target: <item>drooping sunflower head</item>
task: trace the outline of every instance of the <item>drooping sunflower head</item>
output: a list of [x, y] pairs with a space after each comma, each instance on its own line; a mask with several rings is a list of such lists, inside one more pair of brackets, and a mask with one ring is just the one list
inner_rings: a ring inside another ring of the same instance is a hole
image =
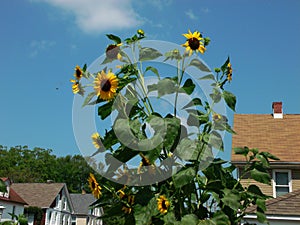
[[233, 73], [232, 67], [230, 61], [227, 65], [227, 80], [230, 82], [232, 79], [232, 71]]
[[106, 49], [106, 57], [111, 60], [118, 59], [119, 61], [122, 57], [120, 53], [120, 46], [123, 44], [121, 43], [119, 44], [110, 44]]
[[79, 94], [83, 96], [84, 94], [84, 90], [78, 80], [71, 79], [70, 82], [73, 83], [72, 86], [72, 92], [75, 94]]
[[114, 73], [110, 72], [107, 73], [107, 74], [103, 71], [100, 72], [102, 73], [98, 73], [97, 76], [94, 81], [94, 89], [96, 93], [97, 96], [104, 100], [110, 100], [114, 98], [118, 85], [118, 80]]
[[193, 34], [189, 29], [188, 33], [182, 35], [187, 39], [186, 42], [181, 46], [186, 47], [186, 51], [188, 51], [190, 56], [193, 52], [193, 51], [198, 52], [198, 51], [203, 54], [204, 53], [206, 49], [204, 45], [202, 36], [200, 32], [196, 31]]
[[100, 186], [92, 173], [90, 173], [90, 175], [88, 179], [89, 185], [90, 190], [91, 188], [92, 194], [93, 194], [96, 199], [97, 197], [97, 199], [101, 197], [102, 194], [101, 191], [102, 188]]
[[157, 200], [157, 207], [160, 212], [161, 213], [163, 214], [167, 213], [170, 206], [170, 201], [163, 195], [161, 195]]
[[81, 68], [79, 68], [81, 67], [77, 65], [75, 68], [75, 70], [74, 77], [78, 80], [80, 80], [82, 78], [83, 74], [83, 72]]
[[98, 132], [94, 132], [96, 133], [93, 133], [91, 137], [93, 141], [93, 144], [96, 149], [99, 149], [102, 145], [102, 144], [99, 133]]
[[123, 210], [126, 214], [130, 214], [131, 213], [133, 209], [132, 207], [134, 203], [135, 196], [131, 195], [128, 195], [127, 199], [127, 203], [126, 205], [122, 207], [122, 212]]

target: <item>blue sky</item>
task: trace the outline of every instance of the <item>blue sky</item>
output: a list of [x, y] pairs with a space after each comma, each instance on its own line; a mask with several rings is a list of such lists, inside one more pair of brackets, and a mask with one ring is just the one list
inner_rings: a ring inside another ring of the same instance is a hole
[[[228, 89], [236, 95], [238, 99], [236, 113], [271, 113], [271, 105], [273, 101], [283, 101], [284, 113], [294, 114], [300, 112], [300, 66], [300, 0], [236, 0], [220, 1], [166, 0], [124, 1], [82, 0], [1, 0], [0, 15], [1, 82], [0, 95], [1, 108], [0, 113], [0, 144], [6, 146], [27, 145], [31, 148], [35, 147], [50, 148], [57, 155], [80, 154], [73, 135], [72, 120], [72, 111], [73, 95], [69, 80], [73, 74], [73, 70], [76, 65], [90, 64], [101, 55], [110, 42], [104, 35], [110, 33], [126, 38], [140, 28], [144, 29], [149, 39], [162, 40], [182, 44], [185, 40], [182, 34], [189, 30], [198, 30], [211, 38], [211, 44], [202, 58], [212, 68], [219, 66], [230, 56], [233, 67], [233, 80]], [[225, 147], [230, 149], [230, 143]]]

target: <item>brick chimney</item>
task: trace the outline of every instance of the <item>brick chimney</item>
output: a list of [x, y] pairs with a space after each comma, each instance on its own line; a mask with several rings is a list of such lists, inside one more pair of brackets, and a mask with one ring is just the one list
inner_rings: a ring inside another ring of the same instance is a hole
[[273, 118], [276, 119], [282, 119], [283, 117], [282, 102], [273, 102], [272, 104], [273, 114]]

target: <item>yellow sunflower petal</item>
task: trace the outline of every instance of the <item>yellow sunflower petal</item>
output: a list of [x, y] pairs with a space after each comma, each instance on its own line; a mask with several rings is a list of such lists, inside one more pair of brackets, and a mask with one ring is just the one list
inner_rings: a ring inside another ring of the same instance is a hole
[[97, 133], [92, 134], [91, 139], [92, 137], [94, 147], [97, 149], [99, 149], [102, 145], [102, 144], [99, 133], [95, 132]]

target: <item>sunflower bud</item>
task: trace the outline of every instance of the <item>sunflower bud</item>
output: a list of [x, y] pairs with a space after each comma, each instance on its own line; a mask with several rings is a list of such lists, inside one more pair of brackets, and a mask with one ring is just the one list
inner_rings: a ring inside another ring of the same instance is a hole
[[138, 29], [137, 32], [139, 35], [144, 36], [145, 32], [144, 34], [144, 30], [140, 29]]
[[210, 42], [211, 41], [209, 37], [205, 37], [207, 38], [204, 38], [204, 46], [208, 46]]

